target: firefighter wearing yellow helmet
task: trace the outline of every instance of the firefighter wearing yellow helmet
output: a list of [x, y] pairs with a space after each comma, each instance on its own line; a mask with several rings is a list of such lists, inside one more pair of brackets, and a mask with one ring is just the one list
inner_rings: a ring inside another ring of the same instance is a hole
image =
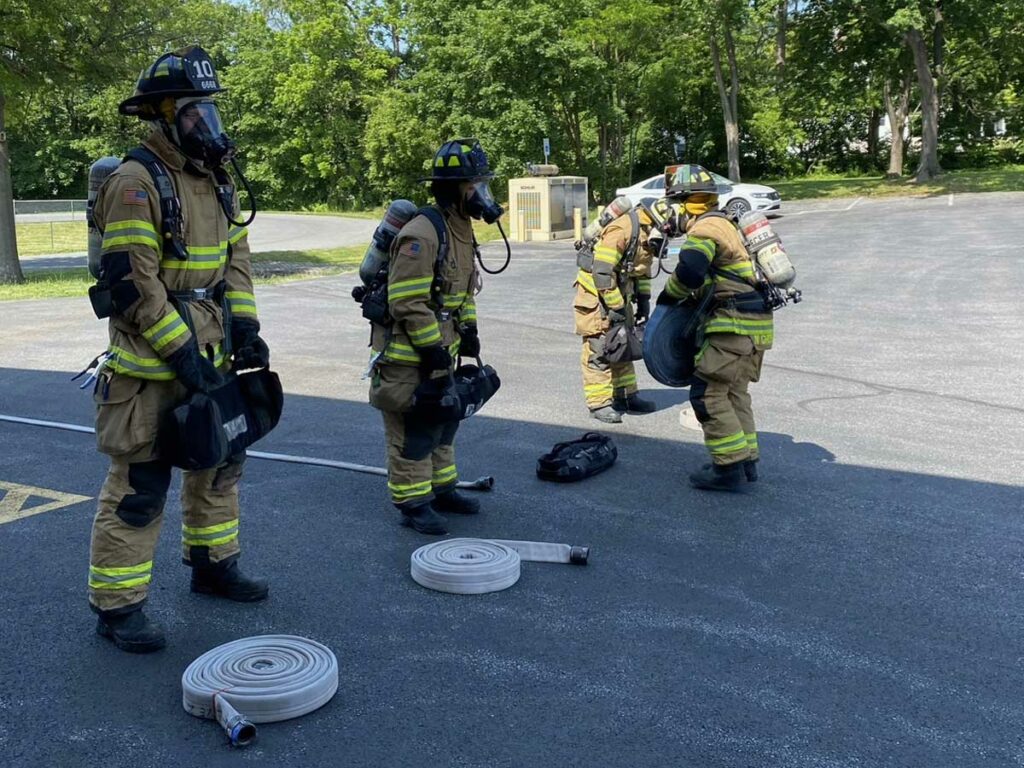
[[[88, 586], [90, 606], [99, 615], [97, 631], [125, 651], [149, 653], [165, 646], [165, 633], [144, 614], [172, 467], [157, 449], [157, 429], [163, 415], [195, 394], [216, 388], [232, 365], [238, 369], [267, 368], [270, 354], [259, 333], [245, 222], [241, 223], [237, 195], [224, 167], [234, 153], [234, 143], [224, 134], [212, 95], [221, 90], [210, 57], [198, 46], [163, 55], [142, 73], [134, 95], [120, 104], [120, 112], [150, 123], [151, 135], [111, 174], [98, 192], [93, 215], [102, 239], [97, 285], [89, 291], [97, 316], [108, 317], [110, 342], [95, 391], [98, 450], [110, 456], [110, 468], [101, 492], [92, 531]], [[245, 457], [244, 451], [214, 469], [184, 472], [182, 487], [182, 559], [192, 570], [191, 591], [247, 602], [262, 600], [268, 595], [267, 582], [246, 577], [239, 571], [239, 483]]]
[[707, 291], [713, 292], [711, 308], [701, 330], [702, 341], [696, 359], [696, 371], [690, 387], [690, 401], [702, 429], [711, 461], [690, 475], [692, 486], [710, 490], [732, 490], [745, 481], [757, 480], [758, 442], [748, 385], [759, 380], [764, 352], [773, 344], [773, 323], [771, 311], [755, 283], [755, 268], [734, 221], [718, 210], [717, 188], [709, 172], [697, 165], [679, 165], [666, 168], [666, 197], [678, 205], [686, 236], [676, 265], [656, 303], [662, 305], [705, 296]]
[[[580, 363], [585, 401], [592, 417], [605, 423], [621, 423], [623, 413], [650, 413], [657, 409], [655, 403], [639, 397], [636, 373], [632, 360], [639, 358], [622, 349], [617, 340], [629, 338], [637, 324], [645, 322], [650, 313], [651, 279], [655, 248], [651, 233], [656, 231], [652, 214], [643, 205], [636, 209], [630, 207], [607, 223], [601, 230], [592, 246], [584, 244], [579, 250], [577, 263], [579, 267], [575, 284], [576, 292], [573, 305], [575, 333], [583, 338]], [[612, 343], [619, 345], [615, 353], [609, 348]], [[621, 202], [616, 199], [610, 208]]]

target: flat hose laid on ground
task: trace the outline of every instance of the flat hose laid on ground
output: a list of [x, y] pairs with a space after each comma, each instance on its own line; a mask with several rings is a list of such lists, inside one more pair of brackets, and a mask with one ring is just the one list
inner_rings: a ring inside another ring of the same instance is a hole
[[419, 584], [429, 589], [458, 594], [479, 594], [504, 590], [519, 580], [521, 561], [586, 564], [589, 556], [589, 547], [555, 543], [465, 538], [457, 538], [432, 543], [418, 548], [411, 556], [411, 577]]
[[[320, 466], [386, 477], [388, 469], [333, 460], [248, 450], [246, 455], [251, 458], [312, 466]], [[0, 414], [0, 422], [5, 422], [24, 425], [56, 429], [87, 434], [95, 434], [94, 428], [79, 425]], [[457, 487], [465, 490], [488, 491], [493, 488], [494, 480], [493, 476], [483, 476], [473, 481], [458, 481]]]
[[183, 708], [193, 716], [217, 720], [225, 730], [233, 746], [247, 746], [256, 736], [255, 723], [277, 722], [301, 716], [318, 709], [333, 697], [338, 687], [338, 664], [332, 650], [315, 641], [291, 635], [264, 635], [236, 640], [211, 649], [191, 663], [182, 676]]

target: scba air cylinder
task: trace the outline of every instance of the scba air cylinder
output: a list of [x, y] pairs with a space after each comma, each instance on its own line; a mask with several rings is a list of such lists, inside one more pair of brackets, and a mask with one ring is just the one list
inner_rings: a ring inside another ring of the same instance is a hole
[[616, 198], [604, 209], [598, 219], [590, 223], [584, 231], [583, 238], [585, 242], [592, 242], [598, 237], [602, 229], [607, 226], [617, 218], [629, 212], [633, 208], [633, 203], [627, 196], [623, 195]]
[[381, 222], [373, 234], [371, 242], [366, 251], [359, 270], [360, 277], [364, 285], [368, 285], [375, 279], [382, 268], [389, 260], [390, 249], [395, 237], [405, 224], [415, 216], [418, 210], [417, 206], [409, 200], [399, 199], [392, 202], [387, 209]]
[[757, 264], [765, 278], [772, 284], [783, 289], [788, 288], [795, 280], [796, 270], [782, 246], [780, 238], [774, 231], [765, 214], [757, 212], [748, 212], [741, 217], [738, 223], [750, 254], [756, 259]]
[[100, 188], [106, 180], [121, 164], [121, 160], [116, 157], [109, 156], [101, 158], [92, 164], [89, 171], [86, 214], [88, 233], [88, 267], [91, 275], [95, 278], [99, 278], [100, 259], [102, 247], [103, 234], [96, 226], [94, 218], [94, 204]]

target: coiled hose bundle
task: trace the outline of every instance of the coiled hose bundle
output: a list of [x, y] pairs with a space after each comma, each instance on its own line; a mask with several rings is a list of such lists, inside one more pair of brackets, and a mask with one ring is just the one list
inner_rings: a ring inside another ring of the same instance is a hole
[[233, 746], [246, 746], [256, 738], [256, 723], [276, 722], [301, 716], [318, 709], [333, 697], [338, 687], [338, 666], [336, 657], [329, 648], [313, 640], [289, 635], [264, 635], [236, 640], [211, 649], [192, 662], [182, 675], [183, 707], [192, 716], [217, 720], [225, 730]]

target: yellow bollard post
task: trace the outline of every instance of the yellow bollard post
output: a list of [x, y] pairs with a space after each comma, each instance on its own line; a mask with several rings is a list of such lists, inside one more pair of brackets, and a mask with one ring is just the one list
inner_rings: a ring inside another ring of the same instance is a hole
[[582, 223], [582, 213], [580, 208], [576, 207], [573, 210], [574, 239], [577, 243], [582, 240], [582, 234], [583, 230]]

